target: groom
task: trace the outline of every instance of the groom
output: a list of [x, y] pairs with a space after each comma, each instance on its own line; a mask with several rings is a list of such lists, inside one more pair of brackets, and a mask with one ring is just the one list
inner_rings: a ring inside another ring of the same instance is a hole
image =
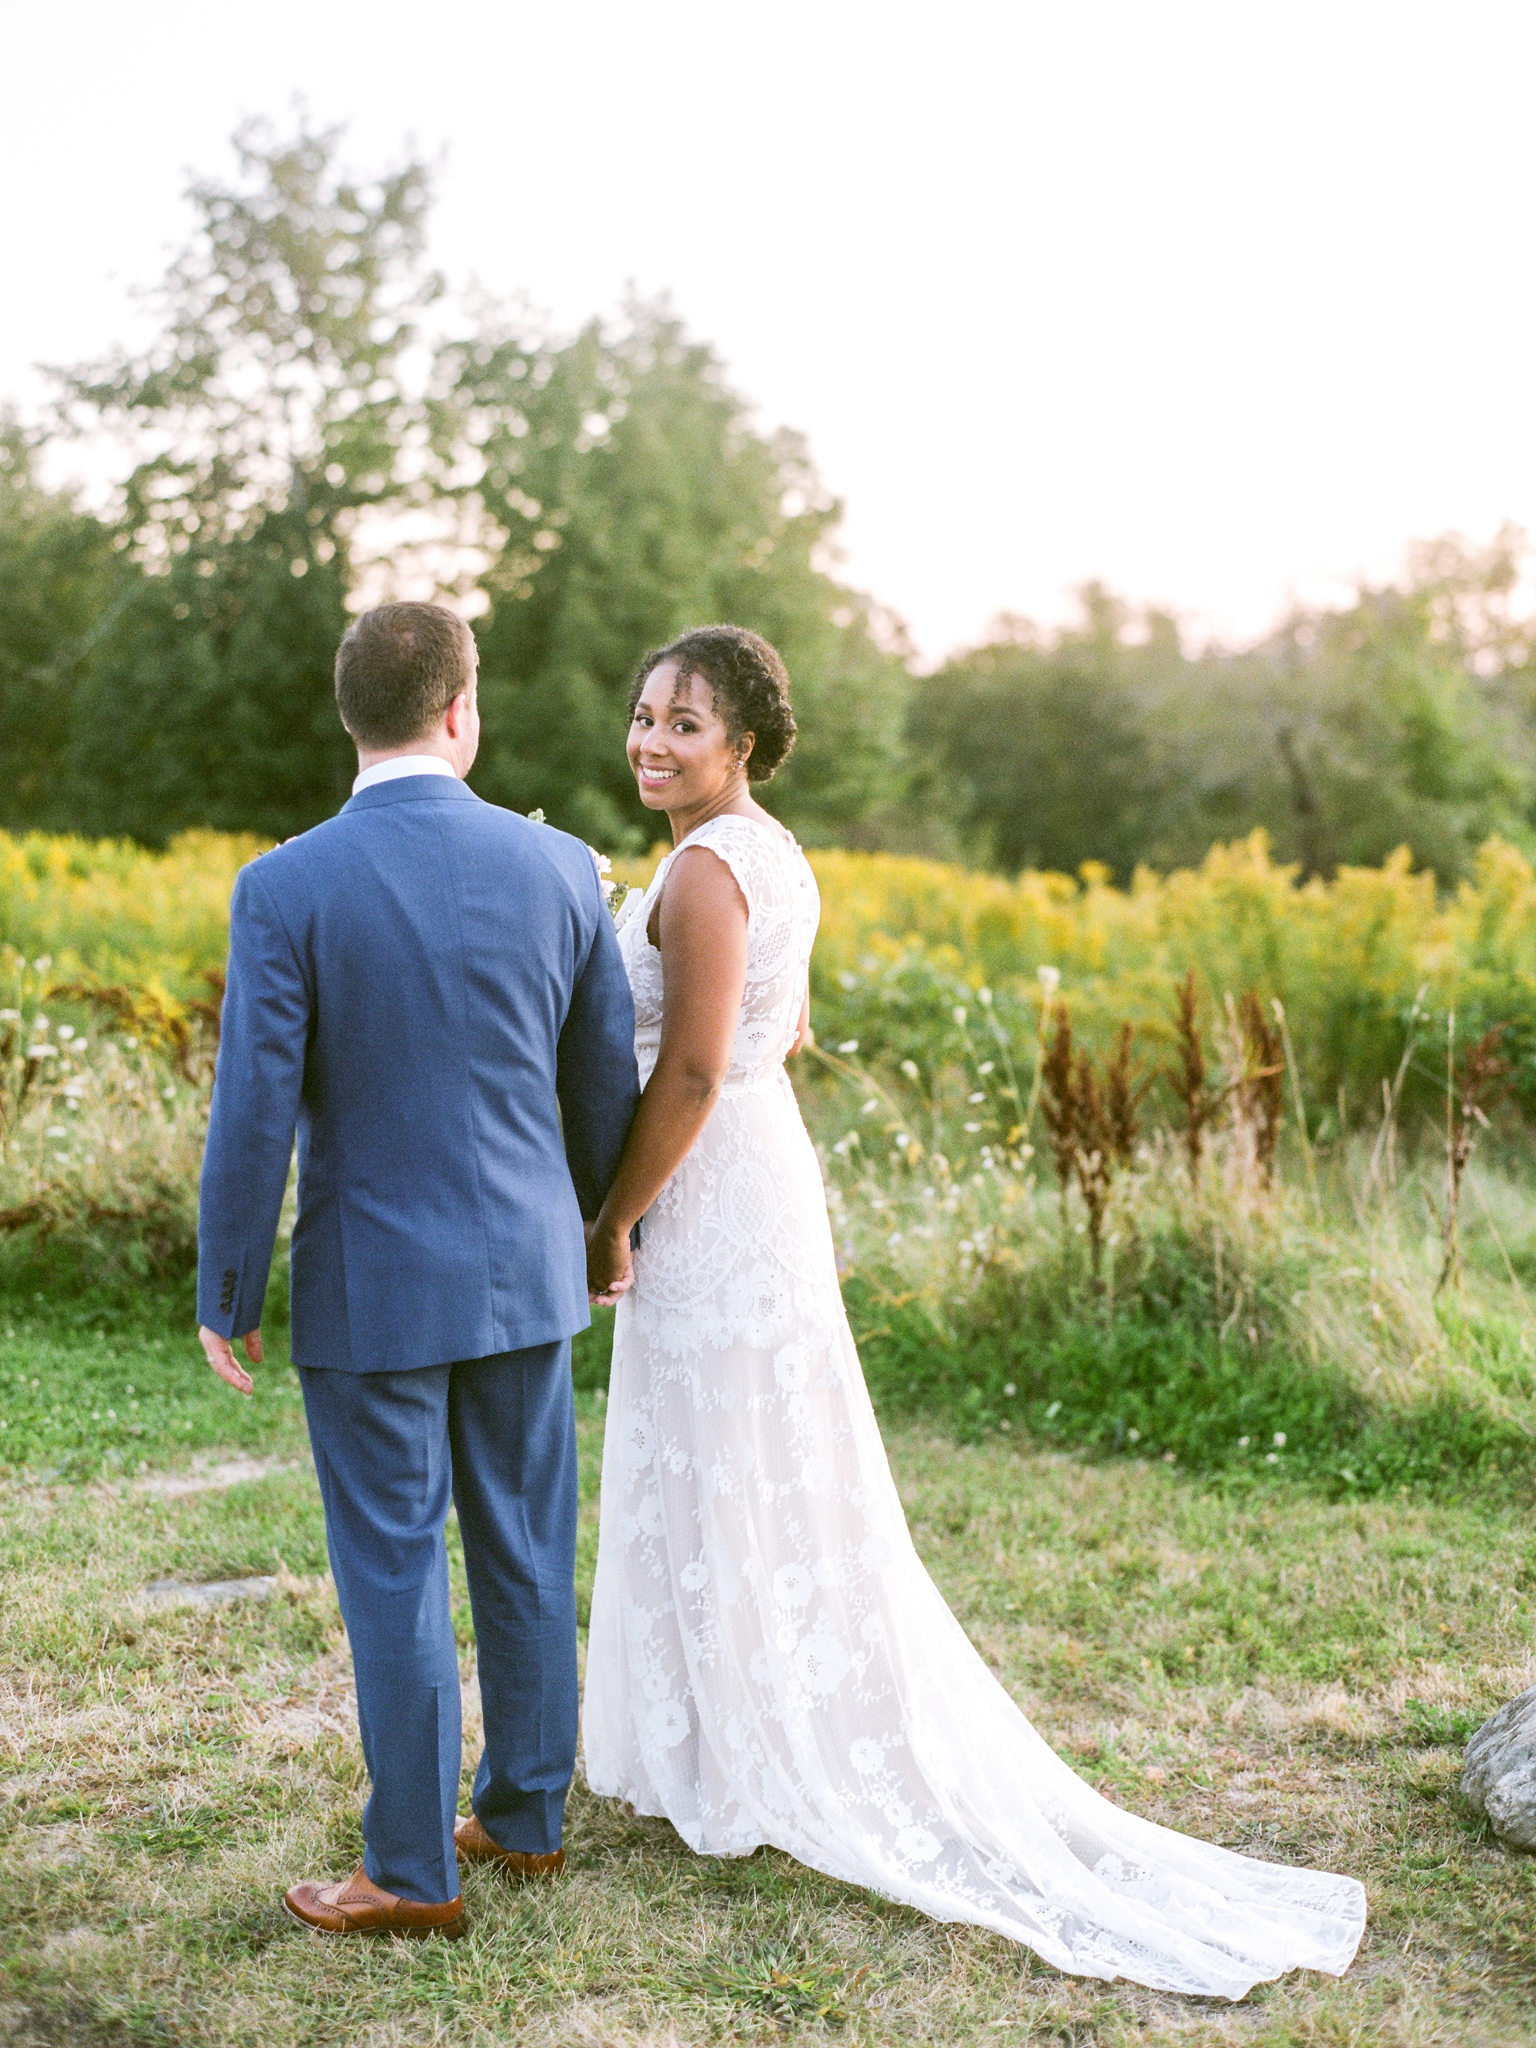
[[[580, 841], [478, 800], [465, 785], [479, 737], [474, 637], [451, 611], [404, 602], [368, 611], [343, 638], [336, 660], [337, 704], [361, 768], [340, 814], [245, 867], [233, 892], [227, 993], [201, 1190], [198, 1317], [209, 1365], [243, 1394], [253, 1387], [230, 1341], [261, 1362], [260, 1318], [295, 1133], [300, 1181], [292, 1250], [292, 1343], [324, 1506], [331, 1563], [354, 1658], [361, 1740], [373, 1788], [363, 1819], [364, 1863], [350, 1879], [296, 1883], [284, 1901], [293, 1918], [323, 1934], [462, 1932], [457, 1857], [488, 1860], [516, 1879], [555, 1874], [576, 1740], [575, 1459], [569, 1337], [588, 1323], [582, 1222], [600, 1209], [638, 1097], [631, 997], [591, 853]], [[443, 1538], [450, 1494], [459, 1516], [477, 1644], [485, 1735], [469, 1817], [456, 1820], [461, 1764], [460, 1687]]]

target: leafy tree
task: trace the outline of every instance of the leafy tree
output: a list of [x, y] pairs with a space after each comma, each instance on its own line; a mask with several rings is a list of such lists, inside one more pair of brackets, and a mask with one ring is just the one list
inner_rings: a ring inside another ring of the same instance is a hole
[[0, 417], [0, 756], [6, 767], [0, 779], [0, 828], [62, 829], [71, 823], [69, 798], [60, 781], [62, 759], [74, 713], [76, 691], [95, 636], [110, 628], [133, 583], [110, 528], [59, 493], [46, 491], [35, 479], [33, 442], [13, 418]]
[[655, 836], [656, 822], [639, 805], [623, 753], [625, 692], [640, 654], [690, 625], [725, 619], [761, 631], [783, 651], [794, 682], [802, 740], [769, 800], [807, 837], [845, 837], [901, 797], [906, 665], [870, 605], [829, 576], [821, 564], [839, 515], [796, 435], [760, 435], [708, 348], [689, 340], [664, 306], [638, 306], [617, 334], [593, 324], [564, 346], [541, 345], [502, 325], [451, 345], [439, 362], [438, 448], [471, 481], [462, 487], [486, 523], [492, 555], [482, 581], [490, 606], [479, 626], [485, 735], [475, 782], [486, 794], [520, 808], [544, 806], [553, 820], [604, 844], [634, 844]]
[[1125, 880], [1154, 832], [1169, 772], [1158, 735], [1161, 701], [1186, 669], [1171, 622], [1153, 619], [1145, 644], [1127, 644], [1130, 613], [1099, 585], [1084, 588], [1082, 626], [1049, 636], [1021, 618], [1004, 617], [996, 640], [954, 658], [919, 686], [913, 702], [911, 737], [914, 753], [925, 763], [924, 800], [951, 813], [971, 859], [1009, 869], [1034, 866], [1074, 873], [1085, 860], [1100, 861]]
[[1536, 793], [1536, 720], [1523, 712], [1530, 659], [1526, 637], [1502, 599], [1510, 581], [1505, 541], [1481, 559], [1447, 541], [1416, 554], [1406, 586], [1362, 590], [1351, 607], [1297, 612], [1265, 644], [1239, 655], [1183, 653], [1172, 621], [1152, 614], [1138, 620], [1094, 585], [1086, 591], [1084, 625], [1052, 636], [1014, 620], [991, 643], [958, 656], [920, 688], [913, 711], [913, 746], [954, 803], [971, 856], [1010, 868], [1034, 864], [1073, 872], [1087, 859], [1103, 861], [1124, 881], [1139, 861], [1161, 868], [1198, 862], [1212, 842], [1264, 827], [1280, 857], [1325, 875], [1343, 864], [1376, 864], [1401, 844], [1446, 884], [1467, 874], [1474, 849], [1493, 832], [1529, 841]]
[[123, 492], [122, 527], [146, 575], [121, 623], [106, 639], [81, 691], [68, 754], [78, 819], [154, 842], [191, 823], [245, 826], [277, 834], [301, 829], [332, 810], [345, 792], [348, 751], [331, 703], [331, 667], [352, 575], [349, 554], [359, 520], [406, 509], [431, 495], [424, 420], [406, 375], [417, 313], [438, 288], [421, 264], [428, 178], [418, 162], [363, 184], [337, 170], [337, 132], [301, 129], [289, 142], [252, 123], [236, 136], [240, 181], [192, 185], [197, 232], [155, 296], [164, 328], [148, 352], [62, 373], [64, 417], [77, 429], [121, 434], [134, 458]]

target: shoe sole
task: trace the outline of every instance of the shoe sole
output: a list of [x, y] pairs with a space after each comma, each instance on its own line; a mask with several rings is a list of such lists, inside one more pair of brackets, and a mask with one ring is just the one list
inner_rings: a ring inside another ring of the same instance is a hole
[[463, 1938], [467, 1934], [466, 1916], [462, 1915], [452, 1921], [432, 1926], [378, 1926], [332, 1929], [319, 1926], [294, 1910], [285, 1899], [281, 1907], [293, 1922], [320, 1940], [398, 1936], [407, 1939], [425, 1939], [437, 1936], [451, 1940]]
[[529, 1873], [501, 1863], [496, 1859], [488, 1857], [473, 1858], [465, 1857], [461, 1852], [459, 1861], [474, 1863], [480, 1867], [494, 1870], [506, 1882], [515, 1887], [554, 1884], [563, 1876], [562, 1872]]

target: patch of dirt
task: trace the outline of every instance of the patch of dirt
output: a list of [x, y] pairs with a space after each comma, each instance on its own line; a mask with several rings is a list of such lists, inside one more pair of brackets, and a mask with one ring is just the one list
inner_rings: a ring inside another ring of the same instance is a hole
[[131, 1490], [134, 1494], [165, 1498], [181, 1498], [266, 1478], [275, 1474], [300, 1469], [299, 1461], [290, 1460], [237, 1458], [211, 1467], [197, 1467], [185, 1472], [151, 1475], [135, 1481]]

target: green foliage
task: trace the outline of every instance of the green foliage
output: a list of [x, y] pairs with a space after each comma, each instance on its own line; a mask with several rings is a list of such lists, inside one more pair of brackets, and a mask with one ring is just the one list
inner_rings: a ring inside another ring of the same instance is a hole
[[241, 174], [233, 185], [199, 180], [188, 193], [198, 225], [156, 296], [163, 331], [146, 353], [62, 373], [64, 419], [78, 430], [121, 435], [134, 457], [115, 530], [144, 572], [76, 683], [58, 775], [74, 820], [91, 831], [129, 834], [152, 846], [193, 825], [290, 835], [336, 810], [348, 791], [352, 754], [332, 703], [332, 666], [353, 578], [351, 543], [358, 518], [405, 511], [420, 494], [424, 425], [406, 372], [418, 313], [437, 287], [420, 260], [428, 193], [425, 168], [414, 162], [366, 184], [337, 169], [337, 134], [303, 128], [288, 142], [251, 123], [235, 138]]
[[284, 511], [269, 513], [249, 536], [217, 554], [177, 554], [167, 571], [141, 579], [78, 689], [65, 760], [66, 781], [91, 829], [159, 847], [194, 826], [253, 832], [274, 840], [300, 832], [341, 808], [357, 761], [335, 711], [332, 676], [335, 648], [347, 625], [345, 568], [338, 552], [322, 558], [309, 525]]
[[62, 829], [73, 820], [72, 796], [66, 781], [65, 757], [75, 713], [75, 692], [93, 642], [111, 631], [137, 580], [114, 544], [113, 530], [61, 494], [48, 492], [35, 480], [35, 441], [13, 420], [0, 415], [0, 756], [6, 767], [0, 782], [0, 827]]
[[1509, 530], [1482, 553], [1449, 540], [1415, 552], [1403, 587], [1363, 588], [1346, 608], [1297, 610], [1270, 640], [1240, 655], [1182, 652], [1172, 621], [1154, 612], [1139, 620], [1094, 585], [1084, 590], [1084, 625], [1052, 635], [1010, 619], [993, 642], [954, 657], [915, 694], [911, 736], [933, 798], [942, 795], [973, 857], [1011, 870], [1030, 865], [1074, 874], [1086, 861], [1102, 862], [1124, 882], [1140, 863], [1163, 869], [1197, 862], [1213, 842], [1262, 827], [1279, 856], [1311, 876], [1383, 861], [1400, 845], [1446, 886], [1469, 874], [1476, 848], [1493, 832], [1530, 846], [1536, 818], [1536, 724], [1530, 623], [1513, 620], [1506, 603], [1525, 551], [1523, 538]]
[[451, 345], [440, 361], [438, 431], [444, 456], [477, 476], [470, 495], [500, 544], [482, 580], [491, 608], [479, 627], [484, 742], [474, 781], [486, 795], [520, 809], [547, 802], [552, 821], [612, 847], [646, 845], [656, 821], [640, 807], [622, 747], [628, 686], [640, 655], [688, 626], [723, 619], [761, 631], [783, 651], [794, 681], [802, 741], [768, 800], [809, 839], [852, 833], [899, 797], [907, 675], [900, 658], [877, 645], [871, 608], [817, 566], [840, 516], [796, 435], [761, 436], [715, 360], [663, 306], [637, 305], [616, 332], [594, 323], [566, 346], [545, 346], [502, 328]]
[[[1209, 1032], [1228, 997], [1255, 990], [1267, 1014], [1279, 999], [1288, 1018], [1311, 1117], [1336, 1136], [1341, 1120], [1375, 1122], [1382, 1088], [1413, 1041], [1405, 1098], [1418, 1111], [1440, 1102], [1448, 1012], [1454, 1010], [1459, 1044], [1501, 1023], [1525, 1113], [1536, 1113], [1536, 870], [1522, 853], [1495, 838], [1478, 850], [1469, 876], [1452, 896], [1438, 894], [1432, 874], [1411, 872], [1406, 855], [1304, 882], [1255, 835], [1247, 842], [1212, 847], [1199, 867], [1161, 877], [1142, 871], [1130, 889], [1113, 888], [1102, 868], [1089, 867], [1083, 879], [1027, 872], [1013, 881], [910, 858], [829, 851], [815, 856], [823, 913], [813, 968], [813, 1012], [824, 1044], [855, 1040], [881, 1071], [908, 1057], [926, 1072], [953, 1062], [970, 1039], [1004, 1029], [1020, 1072], [1031, 1073], [1046, 976], [1057, 976], [1077, 1034], [1106, 1049], [1121, 1019], [1136, 1025], [1145, 1058], [1167, 1060], [1175, 986], [1193, 970]], [[991, 1081], [988, 1116], [1007, 1127], [997, 1081]]]
[[331, 812], [345, 796], [351, 755], [331, 704], [333, 650], [352, 609], [385, 596], [447, 592], [478, 605], [486, 734], [475, 783], [485, 794], [631, 852], [655, 837], [622, 756], [624, 696], [639, 655], [687, 626], [724, 618], [762, 630], [787, 656], [802, 738], [769, 800], [808, 845], [912, 847], [1010, 871], [1192, 866], [1211, 845], [1257, 829], [1307, 876], [1385, 860], [1400, 845], [1444, 887], [1463, 880], [1490, 834], [1536, 848], [1536, 636], [1514, 608], [1526, 544], [1511, 528], [1480, 551], [1452, 538], [1416, 550], [1401, 585], [1365, 588], [1344, 608], [1299, 610], [1266, 643], [1243, 653], [1185, 652], [1174, 621], [1086, 586], [1081, 625], [1047, 634], [1016, 618], [918, 684], [900, 624], [833, 575], [840, 513], [798, 435], [761, 430], [714, 355], [659, 301], [560, 339], [487, 303], [433, 316], [442, 286], [424, 258], [430, 176], [417, 160], [359, 179], [341, 166], [339, 135], [301, 122], [289, 136], [252, 122], [236, 134], [236, 175], [192, 183], [193, 233], [150, 302], [160, 328], [146, 348], [61, 372], [55, 427], [122, 444], [125, 475], [116, 509], [97, 519], [35, 481], [37, 435], [0, 427], [0, 736], [11, 771], [0, 794], [0, 824], [128, 834], [150, 845], [203, 825], [288, 836]]
[[184, 1463], [192, 1454], [214, 1450], [295, 1455], [302, 1452], [302, 1417], [297, 1380], [286, 1360], [280, 1327], [273, 1329], [253, 1397], [242, 1401], [209, 1371], [197, 1341], [194, 1303], [172, 1304], [163, 1294], [143, 1297], [126, 1309], [122, 1302], [18, 1290], [0, 1296], [0, 1473], [83, 1480]]

